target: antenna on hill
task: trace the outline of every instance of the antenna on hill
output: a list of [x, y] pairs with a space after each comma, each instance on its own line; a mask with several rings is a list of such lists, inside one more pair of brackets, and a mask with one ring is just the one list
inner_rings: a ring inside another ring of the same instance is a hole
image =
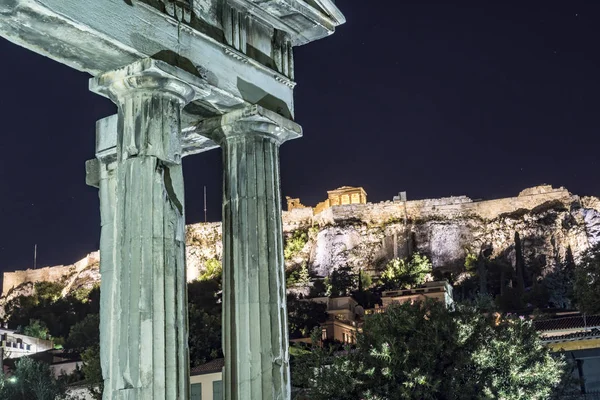
[[204, 186], [204, 215], [205, 219], [204, 221], [206, 224], [207, 220], [207, 203], [206, 186]]
[[36, 269], [37, 259], [37, 244], [34, 244], [34, 258], [33, 269]]

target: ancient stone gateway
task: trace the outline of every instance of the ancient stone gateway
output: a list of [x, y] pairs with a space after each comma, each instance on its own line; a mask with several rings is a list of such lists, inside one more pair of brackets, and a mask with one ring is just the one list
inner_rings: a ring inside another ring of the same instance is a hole
[[294, 63], [292, 48], [330, 35], [345, 19], [331, 0], [0, 0], [0, 35], [13, 42], [91, 75], [90, 90], [110, 98], [118, 107], [118, 115], [98, 121], [96, 159], [86, 163], [88, 183], [100, 188], [101, 218], [101, 359], [105, 386], [104, 399], [185, 399], [189, 398], [184, 240], [184, 217], [182, 157], [220, 146], [223, 150], [224, 170], [224, 306], [225, 399], [289, 399], [290, 394], [282, 240], [278, 148], [284, 141], [301, 136], [301, 127], [293, 122]]

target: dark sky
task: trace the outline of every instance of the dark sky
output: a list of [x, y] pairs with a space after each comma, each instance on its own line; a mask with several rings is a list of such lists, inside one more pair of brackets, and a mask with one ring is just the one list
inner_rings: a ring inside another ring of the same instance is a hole
[[[597, 1], [475, 2], [376, 0], [337, 0], [348, 21], [334, 36], [296, 49], [296, 119], [304, 128], [304, 138], [284, 144], [281, 153], [283, 194], [301, 198], [304, 203], [312, 206], [326, 197], [326, 191], [344, 185], [362, 185], [373, 202], [388, 200], [400, 190], [406, 190], [411, 199], [463, 195], [479, 198], [511, 197], [527, 186], [543, 183], [564, 186], [576, 194], [600, 195], [597, 170], [600, 118], [600, 59], [598, 43], [600, 28], [600, 5]], [[0, 272], [31, 267], [34, 244], [38, 243], [38, 265], [70, 264], [99, 247], [99, 205], [96, 189], [85, 186], [84, 162], [94, 156], [94, 121], [116, 112], [111, 102], [87, 91], [89, 77], [0, 39], [1, 136], [0, 179]], [[187, 222], [203, 220], [202, 187], [208, 185], [209, 220], [220, 220], [221, 172], [219, 150], [185, 159]]]

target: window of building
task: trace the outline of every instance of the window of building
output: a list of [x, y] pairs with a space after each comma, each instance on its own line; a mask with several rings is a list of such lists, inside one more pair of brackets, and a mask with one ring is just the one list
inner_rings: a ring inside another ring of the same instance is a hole
[[191, 385], [191, 395], [190, 400], [202, 400], [202, 384], [200, 383], [196, 383]]
[[322, 329], [322, 339], [323, 341], [327, 340], [327, 329]]
[[213, 400], [223, 400], [223, 394], [222, 381], [220, 380], [218, 381], [213, 381]]

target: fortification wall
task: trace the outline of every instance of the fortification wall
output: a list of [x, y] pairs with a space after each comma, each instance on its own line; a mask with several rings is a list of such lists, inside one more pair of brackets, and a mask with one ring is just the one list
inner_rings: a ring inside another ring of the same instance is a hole
[[[522, 192], [516, 197], [483, 201], [475, 201], [465, 196], [410, 201], [406, 202], [406, 216], [410, 221], [434, 218], [451, 219], [470, 216], [478, 217], [485, 220], [493, 220], [504, 214], [511, 213], [521, 210], [531, 210], [545, 203], [559, 201], [567, 204], [573, 201], [576, 197], [572, 195], [564, 188], [554, 189], [550, 187], [543, 186], [528, 189]], [[402, 221], [405, 216], [405, 205], [401, 202], [386, 201], [388, 202], [334, 206], [314, 216], [313, 222], [322, 226], [349, 220], [359, 220], [369, 223], [378, 224], [395, 220]]]
[[[423, 222], [430, 220], [458, 220], [465, 217], [477, 217], [489, 221], [497, 219], [502, 214], [513, 213], [520, 210], [532, 210], [545, 203], [559, 201], [568, 206], [575, 200], [579, 200], [585, 209], [584, 215], [587, 231], [593, 238], [600, 237], [600, 199], [591, 197], [580, 198], [572, 195], [564, 188], [553, 189], [549, 186], [537, 186], [523, 191], [516, 197], [485, 201], [476, 201], [464, 196], [409, 201], [405, 203], [388, 201], [375, 204], [352, 204], [328, 207], [317, 215], [312, 207], [298, 208], [283, 213], [283, 224], [284, 232], [288, 233], [300, 228], [304, 228], [315, 225], [322, 227], [356, 221], [377, 225], [403, 221], [406, 216], [410, 221]], [[205, 262], [210, 259], [222, 259], [222, 232], [220, 223], [189, 225], [187, 231], [187, 268], [188, 280], [194, 280], [204, 268]], [[4, 274], [3, 297], [14, 287], [18, 287], [24, 283], [45, 281], [64, 282], [69, 285], [73, 284], [78, 274], [89, 266], [99, 261], [99, 255], [96, 251], [74, 265], [50, 267], [33, 270], [17, 271]], [[432, 227], [432, 235], [427, 241], [432, 243], [432, 247], [443, 248], [433, 237], [438, 236], [444, 240], [460, 234], [449, 232], [447, 227], [439, 236]], [[572, 248], [585, 248], [586, 246], [574, 244]], [[581, 240], [589, 240], [583, 235]]]
[[99, 262], [99, 252], [93, 252], [83, 259], [72, 265], [66, 265], [47, 267], [36, 269], [28, 269], [24, 271], [7, 272], [3, 274], [3, 285], [2, 296], [6, 296], [10, 290], [27, 282], [35, 283], [44, 281], [57, 282], [63, 281], [65, 278], [80, 272], [92, 264]]

